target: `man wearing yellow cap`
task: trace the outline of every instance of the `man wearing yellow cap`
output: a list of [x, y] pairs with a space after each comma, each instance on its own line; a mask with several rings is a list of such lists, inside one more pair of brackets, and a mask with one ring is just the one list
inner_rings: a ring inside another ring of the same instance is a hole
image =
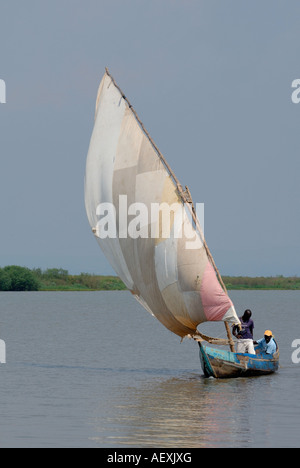
[[258, 345], [255, 350], [263, 352], [269, 355], [273, 355], [276, 351], [277, 350], [277, 346], [275, 340], [273, 339], [273, 335], [272, 331], [268, 330], [266, 330], [264, 334], [264, 338], [260, 340], [256, 341], [255, 340], [253, 344]]

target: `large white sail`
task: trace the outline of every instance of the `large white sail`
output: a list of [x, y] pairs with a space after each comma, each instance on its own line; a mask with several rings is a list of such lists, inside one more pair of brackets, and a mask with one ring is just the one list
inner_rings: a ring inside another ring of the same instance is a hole
[[195, 334], [199, 324], [208, 321], [230, 321], [235, 323], [239, 321], [231, 301], [220, 285], [202, 240], [201, 233], [195, 231], [191, 218], [172, 176], [160, 154], [141, 124], [131, 106], [107, 71], [101, 82], [97, 98], [95, 122], [87, 158], [85, 186], [85, 200], [88, 219], [101, 248], [117, 274], [136, 298], [166, 327], [174, 333], [182, 337]]

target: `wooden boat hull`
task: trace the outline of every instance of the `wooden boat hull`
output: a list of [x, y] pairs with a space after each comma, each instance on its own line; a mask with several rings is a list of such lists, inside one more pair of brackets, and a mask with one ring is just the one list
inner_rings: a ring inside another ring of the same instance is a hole
[[277, 371], [279, 367], [279, 349], [272, 357], [264, 353], [256, 355], [237, 353], [232, 352], [221, 349], [211, 348], [199, 341], [201, 366], [206, 377], [225, 378], [231, 378], [257, 376], [271, 374]]

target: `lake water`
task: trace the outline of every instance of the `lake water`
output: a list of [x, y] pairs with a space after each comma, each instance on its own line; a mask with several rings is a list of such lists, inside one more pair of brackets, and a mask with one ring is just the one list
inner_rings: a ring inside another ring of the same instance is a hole
[[[1, 293], [0, 338], [6, 342], [7, 363], [0, 366], [0, 448], [41, 447], [141, 448], [262, 447], [300, 447], [300, 364], [292, 363], [292, 342], [300, 337], [300, 291], [238, 291], [229, 293], [240, 313], [251, 307], [255, 324], [255, 338], [261, 338], [266, 327], [272, 329], [279, 343], [281, 352], [281, 368], [277, 374], [265, 377], [230, 380], [204, 379], [200, 365], [197, 344], [190, 340], [182, 341], [168, 331], [136, 302], [128, 292]], [[222, 324], [203, 327], [213, 335], [224, 333]]]

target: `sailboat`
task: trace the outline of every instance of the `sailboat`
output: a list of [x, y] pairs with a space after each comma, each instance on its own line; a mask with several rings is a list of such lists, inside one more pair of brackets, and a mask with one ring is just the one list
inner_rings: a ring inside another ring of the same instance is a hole
[[[267, 355], [251, 355], [235, 353], [235, 345], [230, 327], [240, 323], [233, 303], [229, 297], [224, 283], [205, 240], [189, 188], [182, 186], [166, 160], [147, 131], [130, 102], [106, 68], [97, 94], [94, 126], [87, 155], [85, 185], [85, 203], [88, 219], [95, 237], [110, 264], [137, 301], [164, 326], [182, 339], [189, 337], [199, 344], [201, 366], [206, 377], [225, 378], [273, 373], [278, 367], [279, 352], [270, 359]], [[202, 323], [224, 321], [227, 338], [223, 339], [206, 336], [198, 328]], [[213, 349], [207, 344], [219, 346]], [[229, 346], [229, 350], [218, 347]]]

